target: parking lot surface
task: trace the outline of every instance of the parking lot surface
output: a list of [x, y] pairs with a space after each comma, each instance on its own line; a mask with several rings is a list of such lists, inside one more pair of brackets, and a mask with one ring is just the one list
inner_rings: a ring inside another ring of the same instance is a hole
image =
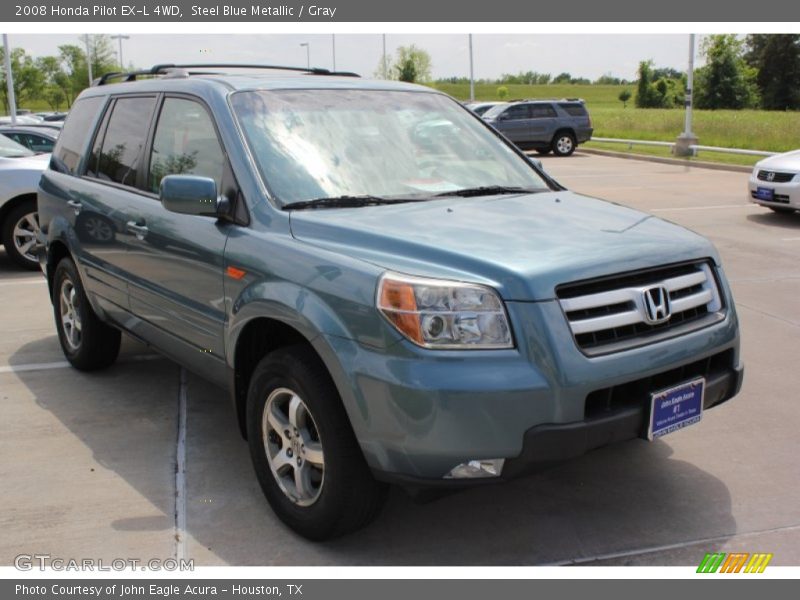
[[[10, 565], [18, 554], [44, 553], [63, 558], [193, 558], [196, 565], [453, 565], [586, 564], [697, 565], [707, 551], [773, 552], [773, 565], [800, 565], [800, 369], [796, 366], [800, 355], [800, 215], [778, 215], [746, 202], [747, 174], [575, 153], [571, 158], [543, 157], [544, 168], [572, 190], [624, 204], [685, 225], [711, 238], [721, 252], [740, 315], [746, 373], [741, 395], [704, 415], [702, 422], [652, 443], [637, 440], [602, 449], [563, 465], [511, 483], [471, 490], [425, 504], [417, 504], [399, 490], [393, 490], [386, 508], [370, 527], [346, 538], [318, 545], [295, 536], [273, 516], [255, 480], [246, 444], [239, 433], [226, 394], [133, 341], [125, 340], [119, 361], [107, 371], [85, 375], [68, 367], [59, 348], [43, 276], [15, 270], [0, 250], [0, 402], [0, 564]], [[184, 421], [185, 445], [178, 432]]]

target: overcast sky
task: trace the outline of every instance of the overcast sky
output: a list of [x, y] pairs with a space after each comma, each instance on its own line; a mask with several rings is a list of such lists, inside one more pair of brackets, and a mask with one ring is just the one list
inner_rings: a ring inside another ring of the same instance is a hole
[[[672, 67], [685, 70], [688, 56], [688, 35], [579, 34], [571, 35], [557, 34], [513, 35], [476, 34], [473, 39], [476, 78], [493, 78], [502, 74], [531, 70], [554, 75], [566, 71], [573, 75], [594, 79], [605, 74], [635, 80], [639, 60], [653, 59], [657, 67]], [[126, 65], [132, 62], [138, 67], [168, 62], [239, 62], [272, 63], [305, 66], [306, 50], [300, 43], [310, 43], [311, 65], [327, 68], [332, 66], [332, 35], [242, 35], [238, 34], [214, 35], [179, 34], [169, 35], [144, 35], [138, 34], [123, 42], [123, 57]], [[450, 34], [434, 35], [386, 35], [387, 53], [392, 54], [399, 45], [415, 44], [431, 53], [434, 78], [469, 75], [467, 35]], [[351, 70], [370, 77], [376, 70], [382, 55], [382, 36], [378, 34], [336, 34], [336, 67], [340, 70]], [[9, 34], [11, 47], [22, 47], [35, 56], [57, 54], [58, 45], [79, 43], [77, 34]]]

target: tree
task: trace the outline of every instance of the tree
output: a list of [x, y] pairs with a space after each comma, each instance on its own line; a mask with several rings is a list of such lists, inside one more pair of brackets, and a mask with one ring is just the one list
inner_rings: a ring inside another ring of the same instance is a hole
[[800, 109], [800, 34], [751, 34], [746, 39], [747, 52], [744, 58], [750, 66], [758, 70], [756, 81], [760, 94], [762, 108], [776, 110]]
[[[678, 106], [682, 102], [685, 91], [685, 82], [680, 72], [667, 69], [654, 69], [652, 61], [641, 61], [639, 67], [639, 76], [635, 101], [636, 106], [640, 108], [668, 108]], [[678, 79], [662, 77], [656, 78], [655, 73], [671, 73], [679, 75]]]
[[[412, 45], [398, 47], [394, 59], [387, 59], [387, 76], [391, 79], [414, 83], [422, 83], [431, 81], [431, 59], [428, 52], [412, 44]], [[383, 76], [383, 62], [382, 59], [376, 71], [376, 76]]]
[[[13, 48], [11, 52], [10, 60], [15, 99], [18, 107], [39, 97], [44, 86], [44, 76], [38, 68], [34, 59], [21, 48]], [[9, 106], [8, 89], [5, 70], [2, 70], [0, 77], [0, 92], [6, 113], [10, 110]], [[0, 47], [0, 62], [5, 61], [5, 50]]]
[[509, 92], [508, 87], [504, 86], [499, 86], [496, 91], [497, 95], [500, 100], [505, 100], [507, 97]]
[[697, 70], [695, 78], [695, 104], [698, 108], [715, 109], [739, 109], [756, 107], [758, 103], [758, 89], [756, 83], [757, 71], [746, 63], [744, 56], [744, 42], [731, 33], [709, 36], [703, 43], [701, 51], [706, 58], [706, 65]]
[[623, 101], [623, 108], [627, 108], [627, 101], [629, 101], [632, 96], [631, 90], [625, 89], [619, 93], [618, 98], [622, 103]]
[[570, 83], [572, 80], [572, 75], [566, 72], [562, 72], [551, 80], [553, 84], [561, 84]]

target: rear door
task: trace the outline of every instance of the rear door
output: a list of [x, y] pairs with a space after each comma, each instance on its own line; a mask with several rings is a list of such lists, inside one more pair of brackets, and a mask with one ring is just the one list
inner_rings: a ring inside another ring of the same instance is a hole
[[558, 123], [558, 116], [556, 111], [552, 105], [548, 103], [537, 103], [531, 105], [531, 121], [532, 141], [544, 144], [549, 144], [552, 140], [556, 131]]
[[509, 107], [500, 115], [498, 122], [498, 129], [510, 140], [515, 143], [524, 143], [530, 141], [531, 133], [530, 104], [517, 104]]
[[[171, 174], [192, 174], [214, 178], [219, 192], [235, 198], [235, 183], [211, 115], [200, 101], [191, 97], [167, 95], [163, 98], [147, 154], [148, 168], [144, 182], [144, 192], [130, 208], [129, 213], [138, 233], [131, 239], [129, 260], [131, 265], [130, 296], [131, 310], [141, 320], [134, 324], [133, 330], [168, 352], [172, 349], [181, 354], [182, 361], [201, 368], [224, 359], [223, 329], [225, 321], [223, 279], [223, 256], [230, 223], [214, 218], [172, 213], [164, 209], [157, 196], [162, 177]], [[189, 361], [183, 345], [191, 346]]]

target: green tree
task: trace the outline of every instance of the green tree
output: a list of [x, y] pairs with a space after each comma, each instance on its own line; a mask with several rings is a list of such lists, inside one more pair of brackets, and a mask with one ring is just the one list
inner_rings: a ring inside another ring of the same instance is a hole
[[711, 35], [704, 40], [701, 50], [706, 59], [706, 64], [695, 73], [695, 104], [698, 108], [713, 109], [736, 109], [751, 108], [758, 105], [758, 89], [756, 83], [757, 71], [744, 60], [744, 41], [733, 34]]
[[566, 72], [562, 72], [552, 79], [552, 84], [562, 84], [569, 83], [573, 80], [571, 74]]
[[[641, 61], [639, 67], [639, 76], [635, 101], [636, 106], [640, 108], [671, 108], [681, 104], [685, 91], [685, 82], [681, 73], [671, 69], [654, 69], [652, 61]], [[670, 78], [666, 75], [677, 75], [678, 78]], [[655, 76], [660, 73], [660, 77]]]
[[[23, 107], [26, 103], [39, 98], [44, 86], [45, 81], [42, 73], [37, 67], [36, 63], [32, 57], [26, 54], [25, 50], [21, 48], [12, 48], [10, 58], [11, 70], [13, 77], [14, 91], [17, 107]], [[6, 113], [9, 112], [8, 86], [6, 80], [6, 73], [3, 68], [0, 77], [0, 93]], [[0, 61], [5, 61], [5, 50], [0, 47]]]
[[623, 101], [623, 107], [625, 108], [627, 107], [627, 103], [630, 99], [632, 96], [631, 90], [625, 89], [619, 93], [618, 98], [622, 103]]
[[[391, 79], [414, 83], [425, 83], [431, 81], [431, 58], [428, 52], [412, 44], [409, 46], [402, 46], [397, 48], [394, 59], [387, 59], [387, 76]], [[381, 60], [376, 71], [376, 76], [383, 77], [383, 61]]]
[[499, 86], [496, 91], [497, 95], [500, 100], [505, 100], [508, 96], [509, 92], [508, 87], [504, 86]]
[[744, 58], [750, 66], [758, 70], [756, 80], [761, 98], [761, 106], [766, 109], [777, 110], [800, 109], [800, 34], [751, 34], [746, 39], [747, 52]]

